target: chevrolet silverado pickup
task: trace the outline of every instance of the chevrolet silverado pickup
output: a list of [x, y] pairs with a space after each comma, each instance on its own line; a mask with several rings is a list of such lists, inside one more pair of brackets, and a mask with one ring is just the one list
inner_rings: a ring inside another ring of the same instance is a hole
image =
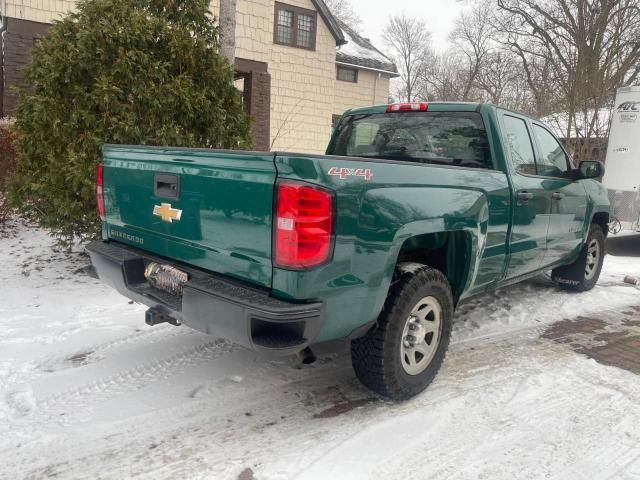
[[604, 259], [609, 209], [607, 193], [595, 179], [604, 175], [600, 162], [584, 162], [576, 169], [562, 145], [542, 122], [492, 105], [446, 102], [393, 104], [346, 111], [336, 126], [325, 155], [106, 145], [97, 172], [97, 205], [103, 222], [102, 239], [87, 246], [96, 276], [126, 296], [149, 307], [145, 318], [149, 325], [166, 322], [192, 328], [274, 356], [307, 352], [315, 344], [341, 339], [350, 340], [353, 368], [363, 384], [383, 396], [402, 401], [420, 392], [433, 380], [443, 361], [449, 343], [455, 306], [466, 298], [518, 282], [549, 270], [560, 288], [582, 293], [596, 285]]

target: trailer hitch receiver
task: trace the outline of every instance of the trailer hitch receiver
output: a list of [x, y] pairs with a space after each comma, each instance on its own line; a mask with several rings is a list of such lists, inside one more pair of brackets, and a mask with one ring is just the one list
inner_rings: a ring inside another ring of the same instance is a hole
[[145, 323], [150, 326], [153, 326], [165, 323], [168, 323], [175, 326], [180, 326], [182, 322], [172, 317], [167, 313], [161, 309], [156, 307], [148, 309], [145, 313]]

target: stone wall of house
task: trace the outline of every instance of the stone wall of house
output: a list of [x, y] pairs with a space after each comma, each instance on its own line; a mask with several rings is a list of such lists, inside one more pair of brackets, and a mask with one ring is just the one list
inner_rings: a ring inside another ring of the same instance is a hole
[[271, 76], [268, 72], [268, 67], [267, 63], [236, 57], [235, 62], [236, 75], [237, 79], [234, 83], [237, 89], [242, 92], [244, 107], [252, 117], [251, 130], [253, 141], [253, 150], [262, 151], [270, 151], [271, 139], [270, 123], [271, 119]]
[[384, 104], [388, 103], [390, 76], [386, 74], [360, 69], [358, 73], [357, 83], [335, 80], [335, 86], [333, 106], [333, 113], [337, 115], [343, 113], [347, 110], [354, 108], [378, 104]]
[[[267, 63], [271, 81], [271, 145], [273, 150], [323, 153], [331, 134], [332, 103], [334, 86], [335, 70], [336, 41], [318, 13], [317, 18], [316, 51], [274, 44], [275, 0], [237, 0], [236, 56]], [[283, 3], [312, 10], [316, 10], [311, 0], [282, 0]], [[218, 10], [218, 0], [213, 0], [212, 11], [216, 14]]]
[[44, 23], [50, 23], [54, 20], [57, 19], [74, 8], [76, 2], [73, 0], [7, 0], [6, 12], [6, 16], [9, 17], [37, 22]]

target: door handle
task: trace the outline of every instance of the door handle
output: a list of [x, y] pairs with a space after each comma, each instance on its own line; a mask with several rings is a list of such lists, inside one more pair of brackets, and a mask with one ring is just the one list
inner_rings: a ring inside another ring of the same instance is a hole
[[564, 198], [564, 194], [560, 192], [556, 192], [552, 194], [552, 199], [556, 200], [560, 200]]
[[535, 197], [532, 193], [525, 191], [520, 191], [518, 192], [517, 193], [517, 198], [519, 202], [525, 204], [527, 203]]

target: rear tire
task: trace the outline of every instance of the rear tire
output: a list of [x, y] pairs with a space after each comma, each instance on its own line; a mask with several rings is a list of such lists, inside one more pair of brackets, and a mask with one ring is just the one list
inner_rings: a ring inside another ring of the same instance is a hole
[[589, 234], [579, 256], [574, 263], [566, 266], [560, 267], [552, 271], [552, 279], [557, 283], [559, 287], [565, 290], [579, 292], [584, 292], [590, 290], [597, 284], [601, 271], [605, 255], [605, 236], [601, 227], [597, 224], [593, 224], [590, 229]]
[[383, 396], [395, 400], [405, 400], [423, 391], [434, 379], [442, 364], [449, 344], [454, 308], [451, 289], [446, 278], [440, 271], [424, 266], [401, 274], [399, 279], [391, 286], [376, 328], [363, 337], [352, 341], [351, 348], [352, 363], [357, 377], [366, 387]]

